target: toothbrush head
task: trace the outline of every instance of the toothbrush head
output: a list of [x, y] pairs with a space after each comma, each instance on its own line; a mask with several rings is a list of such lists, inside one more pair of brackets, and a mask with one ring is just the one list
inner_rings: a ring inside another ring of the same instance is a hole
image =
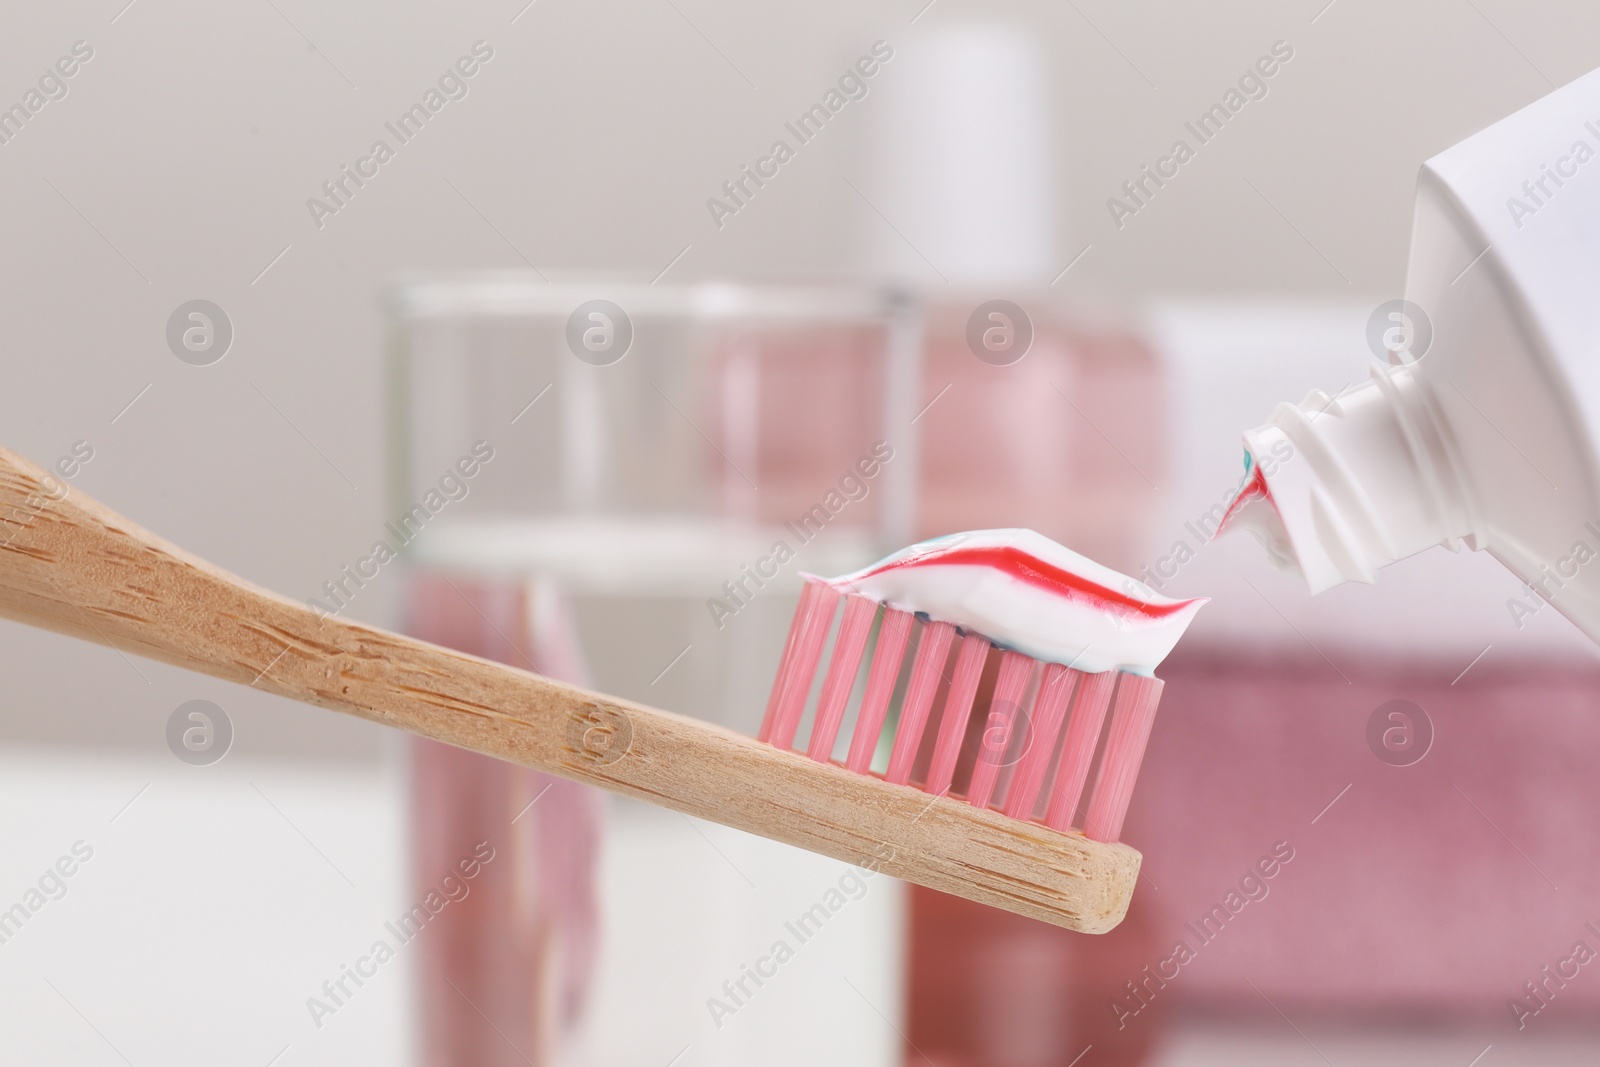
[[[835, 634], [803, 752], [816, 763], [842, 763], [843, 769], [937, 797], [961, 797], [964, 803], [1086, 842], [1117, 844], [1164, 684], [1152, 674], [1205, 601], [1168, 599], [1031, 531], [994, 529], [923, 542], [853, 574], [832, 580], [807, 575], [758, 739], [785, 750], [795, 749], [830, 633]], [[854, 703], [854, 724], [844, 744], [839, 734]], [[860, 700], [852, 701], [864, 660], [868, 660]], [[895, 727], [884, 735], [891, 710], [897, 713]]]

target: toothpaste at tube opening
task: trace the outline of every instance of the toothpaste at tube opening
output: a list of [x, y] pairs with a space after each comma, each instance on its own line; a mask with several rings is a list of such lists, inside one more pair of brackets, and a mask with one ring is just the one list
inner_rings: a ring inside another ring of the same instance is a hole
[[1060, 663], [1088, 673], [1122, 670], [1149, 676], [1170, 651], [1206, 599], [1176, 600], [1157, 595], [1133, 579], [1089, 559], [1033, 531], [1024, 529], [1000, 529], [957, 534], [918, 543], [860, 571], [827, 581], [830, 585], [981, 634], [996, 644], [1043, 661]]

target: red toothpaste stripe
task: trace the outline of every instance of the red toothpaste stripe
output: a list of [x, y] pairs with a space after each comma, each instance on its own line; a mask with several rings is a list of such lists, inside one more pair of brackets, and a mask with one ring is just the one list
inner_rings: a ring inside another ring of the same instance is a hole
[[1164, 618], [1195, 604], [1195, 600], [1176, 601], [1168, 604], [1152, 604], [1099, 584], [1077, 574], [1050, 564], [1018, 548], [1010, 546], [977, 546], [958, 544], [948, 547], [935, 547], [911, 557], [884, 562], [855, 577], [865, 578], [891, 570], [935, 566], [969, 566], [990, 568], [1058, 596], [1075, 599], [1088, 598], [1100, 609], [1125, 614], [1130, 612], [1150, 618]]
[[1276, 504], [1259, 463], [1255, 464], [1248, 479], [1222, 517], [1212, 538], [1214, 540], [1221, 535], [1243, 505], [1254, 499], [1264, 499], [1276, 509]]

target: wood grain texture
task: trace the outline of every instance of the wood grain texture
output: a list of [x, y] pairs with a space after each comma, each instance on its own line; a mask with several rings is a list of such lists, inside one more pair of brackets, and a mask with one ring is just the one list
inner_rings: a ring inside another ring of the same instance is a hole
[[561, 684], [530, 673], [329, 616], [252, 585], [150, 534], [17, 455], [0, 448], [0, 615], [390, 726], [611, 790], [1074, 930], [1104, 933], [1122, 920], [1137, 877], [1141, 856], [1124, 844], [1104, 844], [814, 761], [710, 724]]

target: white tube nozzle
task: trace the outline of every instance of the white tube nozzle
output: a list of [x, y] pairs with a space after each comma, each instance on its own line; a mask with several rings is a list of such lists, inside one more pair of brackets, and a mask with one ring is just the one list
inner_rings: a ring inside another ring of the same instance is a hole
[[1400, 366], [1375, 364], [1368, 380], [1333, 397], [1315, 392], [1300, 405], [1280, 405], [1267, 424], [1244, 434], [1253, 480], [1234, 509], [1239, 525], [1256, 531], [1276, 559], [1301, 572], [1314, 593], [1348, 580], [1371, 582], [1377, 568], [1437, 544], [1487, 550], [1594, 639], [1600, 641], [1600, 554], [1600, 257], [1600, 74], [1597, 69], [1426, 162], [1420, 174], [1404, 300], [1431, 325], [1426, 342]]
[[1257, 535], [1276, 564], [1302, 575], [1314, 593], [1345, 581], [1373, 582], [1377, 568], [1440, 543], [1455, 549], [1464, 538], [1478, 548], [1472, 509], [1456, 461], [1437, 428], [1421, 382], [1407, 368], [1373, 364], [1369, 380], [1331, 397], [1317, 389], [1300, 404], [1280, 404], [1267, 424], [1244, 433], [1248, 468], [1254, 484], [1266, 492], [1242, 503], [1230, 522]]

